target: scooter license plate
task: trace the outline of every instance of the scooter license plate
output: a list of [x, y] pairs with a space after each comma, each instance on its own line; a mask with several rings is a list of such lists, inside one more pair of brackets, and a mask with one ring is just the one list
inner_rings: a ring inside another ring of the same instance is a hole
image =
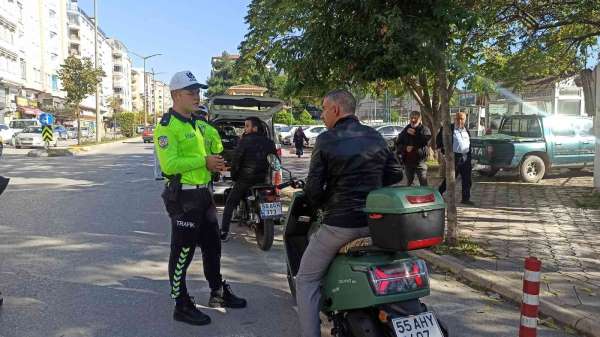
[[275, 202], [271, 203], [262, 203], [260, 204], [260, 208], [261, 218], [265, 219], [278, 217], [282, 216], [282, 207], [281, 202]]
[[444, 337], [442, 332], [438, 324], [437, 320], [432, 312], [427, 312], [414, 316], [394, 318], [392, 320], [392, 325], [395, 331], [396, 337]]

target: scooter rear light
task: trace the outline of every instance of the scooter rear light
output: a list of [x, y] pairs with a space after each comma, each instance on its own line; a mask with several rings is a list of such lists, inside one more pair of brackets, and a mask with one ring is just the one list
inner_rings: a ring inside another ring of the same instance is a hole
[[279, 186], [281, 183], [282, 185], [282, 175], [281, 170], [275, 170], [273, 171], [272, 182], [275, 187], [276, 185], [275, 190], [276, 194], [279, 195], [280, 195], [280, 189], [276, 187]]
[[368, 271], [370, 283], [375, 295], [380, 296], [398, 294], [423, 289], [428, 287], [428, 274], [427, 267], [424, 261], [420, 259], [414, 260], [407, 260], [390, 264], [375, 266], [370, 267]]
[[412, 195], [406, 196], [407, 201], [412, 204], [430, 203], [435, 201], [435, 196], [432, 192], [431, 194], [423, 195]]
[[281, 144], [276, 144], [276, 152], [278, 157], [281, 158], [282, 158], [282, 148]]
[[443, 241], [443, 237], [432, 237], [434, 238], [430, 238], [421, 240], [417, 240], [409, 241], [407, 245], [407, 250], [414, 250], [431, 247], [437, 245], [441, 244]]

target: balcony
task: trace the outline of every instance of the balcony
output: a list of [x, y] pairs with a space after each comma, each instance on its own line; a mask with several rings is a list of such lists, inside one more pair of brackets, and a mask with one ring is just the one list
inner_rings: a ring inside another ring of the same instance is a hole
[[80, 39], [80, 36], [77, 34], [71, 34], [70, 33], [69, 38], [71, 42], [75, 42], [79, 43]]
[[79, 49], [78, 49], [73, 48], [69, 49], [69, 55], [72, 56], [81, 56]]
[[79, 13], [78, 4], [76, 3], [68, 3], [67, 6], [67, 11], [70, 13]]

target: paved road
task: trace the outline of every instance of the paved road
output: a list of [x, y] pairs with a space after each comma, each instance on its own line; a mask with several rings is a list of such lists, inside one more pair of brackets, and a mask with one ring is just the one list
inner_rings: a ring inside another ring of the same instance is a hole
[[[213, 318], [213, 324], [206, 327], [194, 327], [172, 321], [172, 303], [168, 296], [167, 261], [169, 249], [169, 226], [159, 195], [162, 183], [153, 181], [151, 147], [139, 141], [102, 147], [85, 155], [68, 158], [28, 158], [21, 154], [7, 154], [0, 162], [0, 174], [11, 177], [11, 184], [0, 200], [0, 287], [6, 300], [0, 311], [0, 337], [157, 336], [186, 336], [259, 337], [298, 336], [298, 324], [293, 304], [287, 286], [281, 236], [277, 237], [273, 249], [268, 252], [259, 251], [251, 234], [233, 225], [234, 239], [223, 247], [223, 273], [238, 293], [248, 298], [250, 304], [247, 309], [230, 311], [206, 310]], [[516, 336], [519, 318], [518, 307], [494, 299], [441, 274], [433, 273], [432, 294], [426, 301], [447, 321], [454, 336]], [[199, 303], [207, 303], [208, 291], [199, 263], [194, 262], [190, 271], [190, 290]], [[539, 336], [568, 336], [563, 331], [544, 328]], [[285, 163], [301, 168], [307, 159], [286, 158]]]

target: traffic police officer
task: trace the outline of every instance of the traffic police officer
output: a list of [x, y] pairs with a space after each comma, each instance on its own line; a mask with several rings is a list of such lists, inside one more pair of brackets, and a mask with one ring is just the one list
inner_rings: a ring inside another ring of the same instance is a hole
[[207, 154], [212, 155], [220, 154], [224, 150], [220, 136], [216, 128], [213, 127], [208, 121], [208, 108], [204, 105], [200, 105], [198, 110], [192, 115], [198, 119], [200, 130], [205, 140], [205, 147], [207, 151]]
[[173, 100], [173, 107], [164, 116], [154, 133], [154, 142], [160, 166], [168, 181], [162, 195], [171, 221], [171, 250], [169, 262], [169, 275], [172, 297], [176, 302], [173, 319], [196, 325], [210, 324], [210, 317], [199, 311], [190, 297], [186, 285], [186, 272], [193, 258], [196, 245], [201, 247], [204, 273], [211, 290], [208, 306], [215, 307], [244, 308], [247, 301], [234, 295], [230, 287], [222, 278], [220, 271], [221, 245], [215, 206], [212, 196], [207, 187], [211, 179], [211, 172], [217, 172], [224, 169], [224, 161], [220, 156], [209, 155], [201, 131], [201, 124], [198, 119], [192, 117], [192, 113], [198, 110], [199, 98], [199, 90], [201, 86], [190, 71], [175, 73], [170, 83], [170, 89]]

